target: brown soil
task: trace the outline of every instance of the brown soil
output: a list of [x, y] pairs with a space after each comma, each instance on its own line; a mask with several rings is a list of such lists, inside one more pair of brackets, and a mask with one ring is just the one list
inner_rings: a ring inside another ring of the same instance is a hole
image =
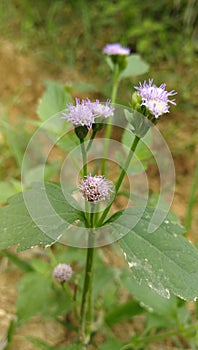
[[[80, 73], [69, 70], [55, 72], [51, 66], [39, 62], [30, 55], [21, 55], [11, 43], [0, 39], [0, 74], [1, 78], [0, 91], [1, 98], [0, 109], [0, 113], [7, 112], [12, 123], [15, 124], [21, 115], [29, 116], [27, 118], [36, 118], [36, 106], [44, 88], [43, 83], [44, 79], [53, 79], [67, 81], [77, 82]], [[21, 278], [21, 273], [12, 265], [8, 263], [7, 258], [3, 257], [0, 261], [0, 343], [6, 333], [10, 322], [15, 316], [16, 283]], [[180, 153], [173, 154], [177, 176], [177, 181], [174, 201], [173, 202], [173, 210], [183, 222], [185, 218], [188, 198], [192, 181], [192, 176], [195, 165], [195, 158]], [[57, 343], [65, 338], [65, 330], [59, 325], [53, 321], [48, 322], [35, 318], [34, 320], [20, 328], [16, 333], [10, 350], [32, 350], [36, 348], [24, 338], [25, 333], [38, 336], [52, 344]], [[186, 130], [186, 124], [182, 127], [177, 129], [173, 139], [167, 139], [170, 147], [174, 146], [174, 140], [177, 139], [178, 144], [182, 143], [185, 150], [185, 142], [188, 143], [193, 131], [190, 125]], [[198, 238], [197, 228], [198, 226], [198, 212], [195, 207], [194, 216], [190, 237], [195, 242]], [[131, 326], [128, 324], [129, 330], [123, 330], [123, 334], [131, 333]], [[181, 116], [175, 115], [175, 120]], [[170, 349], [167, 343], [166, 349]], [[198, 154], [198, 147], [195, 152]]]

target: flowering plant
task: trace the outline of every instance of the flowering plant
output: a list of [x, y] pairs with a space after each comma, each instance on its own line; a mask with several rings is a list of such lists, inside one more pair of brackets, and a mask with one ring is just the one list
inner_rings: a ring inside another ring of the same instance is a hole
[[[170, 112], [170, 104], [176, 105], [175, 100], [168, 99], [177, 92], [166, 90], [166, 85], [155, 86], [152, 79], [133, 88], [132, 103], [127, 106], [122, 106], [115, 103], [120, 80], [128, 74], [130, 63], [130, 50], [118, 44], [108, 44], [102, 52], [108, 56], [113, 75], [112, 99], [103, 103], [98, 100], [92, 101], [88, 98], [71, 102], [71, 96], [64, 106], [64, 110], [46, 120], [33, 136], [28, 145], [24, 157], [22, 169], [22, 182], [24, 189], [23, 193], [14, 196], [8, 205], [1, 209], [0, 248], [4, 249], [17, 243], [19, 251], [41, 244], [45, 247], [51, 247], [58, 243], [75, 247], [75, 257], [79, 248], [86, 248], [86, 260], [83, 276], [81, 272], [77, 282], [78, 268], [69, 259], [68, 250], [60, 260], [55, 259], [51, 248], [52, 264], [53, 270], [42, 280], [48, 294], [49, 304], [56, 317], [62, 315], [60, 309], [51, 304], [52, 295], [50, 294], [53, 275], [53, 296], [58, 296], [62, 311], [66, 312], [66, 318], [60, 321], [77, 332], [71, 349], [89, 349], [94, 334], [106, 324], [108, 329], [115, 324], [116, 316], [120, 321], [131, 315], [137, 315], [145, 307], [168, 319], [174, 314], [174, 321], [179, 316], [175, 312], [178, 297], [185, 300], [196, 300], [198, 293], [198, 254], [196, 248], [183, 237], [184, 230], [177, 220], [169, 211], [173, 197], [175, 176], [173, 160], [164, 139], [155, 125], [162, 116]], [[105, 276], [106, 265], [101, 266], [100, 275], [94, 276], [94, 259], [98, 262], [100, 258], [94, 251], [118, 241], [119, 251], [127, 262], [127, 270], [118, 274], [112, 270]], [[66, 152], [66, 156], [61, 167], [59, 183], [45, 181], [45, 167], [54, 144]], [[154, 206], [150, 197], [145, 164], [152, 153], [155, 158], [161, 176], [160, 193]], [[115, 310], [109, 309], [108, 305], [116, 292], [112, 287], [112, 279], [116, 281], [121, 280], [121, 285], [127, 288], [136, 300], [127, 300], [124, 306], [113, 304]], [[138, 349], [149, 341], [141, 336], [132, 336], [128, 342], [114, 339], [107, 339], [108, 349]], [[36, 182], [27, 185], [27, 167], [35, 168], [35, 160], [38, 152], [34, 145], [40, 146], [39, 159]], [[31, 312], [27, 312], [24, 301], [19, 304], [18, 317], [32, 316]], [[23, 262], [23, 267], [33, 274], [35, 263], [31, 266]], [[113, 135], [114, 130], [119, 130], [120, 143]], [[67, 325], [68, 314], [74, 318], [74, 322]], [[43, 301], [37, 304], [37, 312], [43, 307]], [[101, 297], [103, 290], [103, 311], [101, 316]], [[99, 283], [97, 299], [94, 288]], [[60, 294], [57, 284], [62, 287], [64, 294]], [[26, 279], [23, 286], [27, 286], [30, 280]], [[105, 349], [102, 344], [98, 349]], [[65, 295], [67, 304], [65, 311]], [[35, 285], [37, 280], [34, 275]]]

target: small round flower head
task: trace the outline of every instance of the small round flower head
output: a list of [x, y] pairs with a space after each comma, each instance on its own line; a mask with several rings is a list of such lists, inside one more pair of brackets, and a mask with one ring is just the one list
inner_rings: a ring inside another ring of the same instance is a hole
[[60, 263], [54, 268], [53, 273], [54, 278], [60, 283], [67, 282], [71, 277], [73, 273], [73, 271], [70, 265], [62, 263]]
[[113, 183], [110, 181], [105, 179], [104, 176], [100, 176], [95, 175], [95, 176], [88, 175], [82, 180], [80, 186], [79, 184], [79, 189], [84, 198], [88, 201], [96, 204], [104, 200], [109, 200], [110, 198], [110, 193], [113, 192]]
[[170, 109], [169, 103], [172, 104], [176, 105], [175, 100], [170, 100], [169, 97], [174, 95], [178, 93], [173, 90], [169, 92], [165, 90], [166, 86], [166, 84], [162, 84], [158, 87], [154, 84], [153, 83], [153, 79], [149, 79], [149, 83], [148, 84], [145, 80], [143, 84], [139, 82], [140, 86], [139, 87], [135, 87], [135, 88], [139, 93], [142, 99], [141, 105], [146, 107], [154, 116], [156, 119], [163, 114], [168, 113], [169, 113], [169, 107]]
[[76, 98], [76, 105], [69, 104], [67, 107], [68, 107], [69, 111], [68, 113], [63, 113], [63, 118], [67, 119], [70, 122], [76, 127], [79, 126], [86, 126], [89, 130], [95, 122], [95, 119], [100, 116], [107, 118], [108, 117], [112, 116], [114, 112], [114, 108], [110, 106], [110, 102], [108, 99], [105, 104], [100, 103], [99, 100], [94, 101], [96, 102], [91, 102], [88, 98], [85, 100], [80, 101], [80, 99]]
[[115, 55], [119, 55], [128, 56], [130, 53], [130, 49], [126, 47], [124, 47], [119, 43], [113, 43], [111, 44], [112, 43], [108, 44], [103, 48], [103, 53], [110, 56]]

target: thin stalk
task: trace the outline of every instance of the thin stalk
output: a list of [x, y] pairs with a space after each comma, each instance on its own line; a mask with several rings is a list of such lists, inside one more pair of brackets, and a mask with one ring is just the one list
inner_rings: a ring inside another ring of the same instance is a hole
[[[106, 127], [106, 131], [104, 139], [104, 149], [102, 162], [101, 167], [101, 172], [104, 176], [105, 172], [105, 167], [106, 159], [108, 154], [109, 142], [111, 137], [112, 127], [112, 117], [111, 117], [109, 118], [108, 119], [108, 123]], [[117, 92], [120, 80], [119, 78], [120, 76], [119, 68], [118, 64], [116, 64], [114, 65], [113, 78], [113, 85], [111, 97], [111, 102], [112, 104], [115, 103], [117, 94]]]
[[86, 149], [86, 152], [88, 152], [96, 135], [97, 131], [93, 131], [90, 138], [89, 142]]
[[[184, 335], [188, 335], [188, 333], [194, 330], [196, 331], [197, 329], [198, 324], [197, 323], [193, 325], [192, 325], [180, 330], [181, 329], [172, 330], [158, 334], [145, 337], [141, 339], [137, 340], [137, 346], [142, 346], [151, 342], [158, 341], [174, 336]], [[134, 345], [131, 343], [124, 345], [121, 349], [121, 350], [125, 350], [134, 349]]]
[[[83, 172], [82, 176], [85, 177], [87, 176], [87, 153], [85, 147], [84, 139], [80, 139], [80, 143], [82, 156], [83, 164]], [[89, 221], [88, 208], [88, 204], [89, 203], [85, 202], [85, 212], [84, 212], [86, 223], [87, 221], [87, 226], [89, 226]]]
[[90, 217], [90, 225], [92, 229], [90, 231], [88, 239], [88, 246], [87, 251], [86, 266], [84, 282], [82, 298], [81, 309], [81, 332], [82, 342], [85, 350], [90, 340], [91, 335], [92, 317], [92, 291], [93, 269], [94, 247], [94, 233], [93, 228], [94, 218], [94, 214], [95, 213], [91, 212]]
[[87, 156], [85, 148], [84, 139], [80, 139], [81, 150], [83, 163], [83, 177], [87, 176]]
[[[115, 196], [116, 196], [118, 192], [123, 180], [130, 163], [133, 157], [135, 150], [140, 139], [138, 136], [135, 136], [134, 140], [132, 144], [131, 148], [125, 163], [123, 167], [119, 177], [115, 186]], [[107, 206], [102, 215], [99, 221], [98, 222], [97, 226], [101, 226], [103, 223], [112, 205], [112, 203], [108, 206]]]

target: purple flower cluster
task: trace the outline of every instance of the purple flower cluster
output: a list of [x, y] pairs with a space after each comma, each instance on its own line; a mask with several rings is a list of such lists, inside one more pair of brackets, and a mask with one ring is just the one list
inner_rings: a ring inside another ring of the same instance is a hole
[[62, 283], [68, 281], [71, 277], [73, 273], [73, 271], [70, 265], [64, 263], [60, 263], [54, 268], [53, 273], [54, 278], [60, 283]]
[[111, 44], [107, 44], [103, 49], [103, 53], [110, 56], [113, 55], [117, 55], [128, 56], [130, 53], [130, 49], [128, 47], [124, 47], [119, 43], [109, 43]]
[[85, 199], [86, 200], [93, 203], [98, 203], [104, 200], [109, 200], [110, 196], [110, 193], [113, 192], [113, 183], [110, 181], [105, 179], [104, 176], [98, 175], [100, 176], [94, 175], [96, 176], [87, 175], [82, 181], [80, 186], [79, 184], [79, 189], [81, 193]]
[[162, 84], [158, 87], [154, 84], [153, 83], [153, 79], [149, 79], [149, 83], [148, 84], [145, 80], [143, 84], [139, 82], [140, 86], [139, 87], [135, 87], [135, 88], [139, 93], [142, 99], [141, 105], [147, 107], [150, 112], [154, 115], [156, 119], [163, 114], [168, 113], [169, 113], [169, 107], [170, 109], [169, 103], [175, 105], [176, 105], [175, 100], [170, 100], [169, 97], [174, 95], [178, 93], [173, 90], [169, 92], [165, 90], [166, 86], [166, 84]]
[[88, 98], [85, 100], [80, 101], [80, 99], [76, 98], [76, 105], [70, 104], [68, 104], [69, 113], [63, 113], [63, 118], [68, 119], [66, 120], [70, 122], [75, 126], [85, 126], [89, 129], [91, 128], [94, 123], [96, 118], [98, 117], [102, 117], [106, 118], [114, 115], [114, 109], [110, 104], [110, 100], [107, 100], [105, 104], [100, 103], [100, 101], [98, 100], [94, 101], [96, 102], [91, 102]]

